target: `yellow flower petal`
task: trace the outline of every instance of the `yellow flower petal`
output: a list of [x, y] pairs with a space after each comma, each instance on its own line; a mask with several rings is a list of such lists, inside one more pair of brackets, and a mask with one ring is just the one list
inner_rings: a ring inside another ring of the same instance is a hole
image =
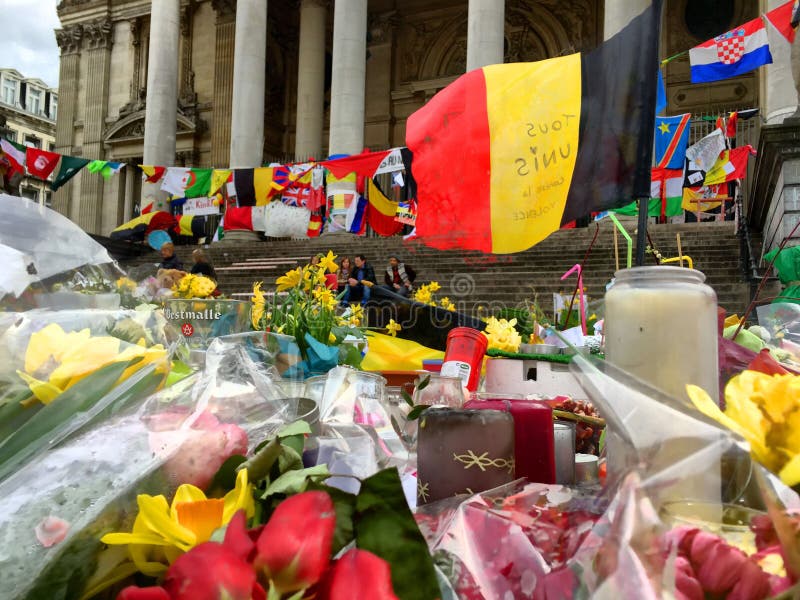
[[223, 499], [207, 499], [198, 501], [180, 502], [175, 505], [175, 509], [179, 524], [193, 533], [195, 537], [195, 544], [200, 544], [209, 540], [214, 531], [223, 525], [223, 511], [225, 503]]
[[120, 545], [139, 544], [146, 545], [169, 546], [171, 543], [159, 535], [153, 534], [121, 533], [110, 533], [103, 536], [100, 541], [105, 544], [110, 545]]
[[779, 475], [784, 484], [791, 487], [795, 486], [800, 483], [800, 454], [797, 454], [787, 462], [780, 471]]
[[64, 391], [56, 386], [50, 383], [38, 380], [23, 372], [17, 370], [17, 373], [28, 385], [33, 395], [44, 404], [49, 404]]
[[234, 489], [227, 493], [224, 497], [223, 523], [227, 524], [238, 511], [244, 509], [248, 518], [252, 517], [255, 512], [255, 505], [252, 490], [253, 486], [248, 483], [248, 474], [246, 469], [242, 469], [237, 475], [236, 483]]
[[24, 368], [27, 373], [34, 373], [44, 366], [51, 358], [54, 358], [54, 353], [60, 354], [65, 347], [66, 335], [64, 331], [58, 324], [52, 323], [31, 335], [26, 351]]
[[171, 518], [170, 511], [164, 496], [158, 496], [138, 495], [137, 500], [139, 507], [139, 513], [137, 520], [142, 518], [142, 523], [150, 530], [159, 534], [171, 545], [175, 546], [184, 551], [188, 550], [196, 544], [195, 534]]
[[83, 343], [73, 347], [64, 353], [61, 364], [50, 374], [50, 382], [58, 387], [65, 388], [78, 380], [108, 364], [114, 360], [119, 352], [120, 340], [114, 337], [102, 336], [88, 339]]
[[176, 506], [180, 503], [204, 501], [207, 497], [204, 492], [195, 486], [188, 484], [181, 484], [176, 491], [170, 506], [170, 514], [173, 519], [177, 520]]
[[331, 273], [335, 273], [339, 268], [335, 261], [337, 257], [330, 249], [327, 254], [320, 259], [319, 266]]

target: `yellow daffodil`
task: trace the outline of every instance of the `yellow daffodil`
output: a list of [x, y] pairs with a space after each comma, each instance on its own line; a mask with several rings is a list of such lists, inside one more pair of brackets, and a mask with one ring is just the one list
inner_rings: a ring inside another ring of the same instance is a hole
[[137, 500], [139, 511], [131, 533], [120, 532], [107, 534], [100, 540], [107, 545], [127, 545], [131, 558], [140, 572], [151, 577], [160, 576], [177, 557], [197, 545], [209, 540], [214, 531], [227, 524], [238, 510], [244, 510], [249, 518], [254, 514], [254, 502], [252, 492], [252, 485], [248, 483], [247, 471], [243, 469], [238, 473], [235, 488], [221, 499], [208, 499], [202, 490], [186, 483], [178, 488], [170, 506], [164, 496], [138, 495]]
[[319, 286], [326, 287], [327, 282], [326, 273], [324, 268], [318, 268], [315, 274], [315, 283]]
[[256, 282], [253, 287], [253, 295], [251, 299], [251, 322], [253, 329], [260, 329], [261, 320], [264, 315], [266, 303], [265, 296], [261, 290], [262, 282]]
[[363, 307], [359, 304], [351, 304], [349, 313], [351, 318], [356, 318], [360, 320], [363, 318]]
[[162, 362], [160, 368], [165, 369], [167, 361], [167, 352], [162, 346], [158, 345], [146, 349], [143, 339], [139, 344], [131, 344], [121, 351], [121, 340], [107, 336], [92, 337], [88, 329], [67, 333], [57, 324], [51, 324], [31, 335], [26, 351], [23, 371], [17, 371], [18, 375], [28, 384], [33, 395], [41, 402], [47, 404], [68, 388], [90, 374], [113, 362], [128, 361], [138, 357], [143, 359], [125, 370], [119, 380], [124, 380], [147, 364]]
[[284, 291], [298, 286], [302, 280], [303, 276], [302, 269], [299, 267], [288, 272], [276, 279], [277, 291]]
[[484, 334], [488, 340], [488, 347], [508, 352], [517, 352], [522, 341], [521, 337], [515, 328], [517, 322], [516, 319], [507, 320], [491, 317], [486, 320], [487, 324]]
[[195, 275], [190, 284], [189, 291], [192, 298], [207, 298], [214, 292], [217, 286], [215, 282], [209, 278], [201, 275]]
[[337, 257], [330, 249], [326, 255], [321, 257], [319, 264], [320, 267], [327, 271], [331, 273], [335, 273], [339, 268], [335, 261]]
[[800, 375], [769, 375], [753, 371], [744, 371], [729, 381], [725, 389], [726, 408], [724, 413], [705, 391], [695, 386], [687, 386], [688, 395], [698, 410], [749, 441], [753, 458], [778, 475], [789, 486], [800, 484]]
[[394, 319], [390, 319], [390, 322], [386, 325], [386, 329], [389, 335], [393, 337], [397, 337], [397, 332], [403, 328], [399, 324], [394, 321]]
[[456, 306], [455, 305], [448, 297], [445, 297], [440, 300], [440, 306], [446, 310], [450, 311], [454, 311], [456, 310]]
[[326, 309], [332, 309], [336, 304], [336, 299], [333, 294], [332, 290], [325, 288], [316, 288], [312, 293], [313, 297]]
[[421, 303], [426, 304], [431, 303], [431, 292], [429, 288], [425, 286], [421, 286], [415, 293], [414, 296], [414, 300]]
[[335, 344], [336, 340], [336, 336], [333, 333], [329, 333], [329, 340], [328, 338], [329, 344]]
[[119, 291], [127, 291], [129, 292], [135, 290], [137, 286], [136, 282], [127, 277], [120, 277], [116, 282], [116, 286]]
[[428, 283], [428, 287], [430, 291], [435, 293], [441, 289], [439, 283], [435, 281]]

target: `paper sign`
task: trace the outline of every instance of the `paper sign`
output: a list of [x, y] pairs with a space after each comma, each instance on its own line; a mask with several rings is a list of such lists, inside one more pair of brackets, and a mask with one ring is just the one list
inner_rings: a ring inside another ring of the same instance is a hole
[[705, 176], [702, 172], [697, 172], [689, 175], [688, 178], [689, 182], [693, 184], [703, 181]]
[[187, 199], [183, 206], [183, 214], [197, 216], [220, 214], [219, 206], [215, 206], [213, 203], [213, 198], [208, 198], [203, 197], [199, 198], [193, 198]]
[[402, 155], [399, 148], [395, 148], [386, 156], [375, 171], [374, 175], [399, 171], [404, 169], [404, 164], [402, 159]]

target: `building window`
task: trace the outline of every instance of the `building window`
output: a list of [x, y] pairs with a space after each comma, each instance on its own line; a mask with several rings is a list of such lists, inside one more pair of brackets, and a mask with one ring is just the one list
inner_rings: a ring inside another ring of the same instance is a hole
[[45, 206], [47, 207], [51, 207], [52, 205], [52, 192], [50, 191], [46, 191], [44, 192], [45, 198]]
[[692, 0], [687, 3], [685, 11], [685, 23], [690, 33], [698, 40], [704, 41], [715, 37], [731, 29], [734, 15], [735, 3], [728, 0]]
[[38, 190], [34, 188], [25, 187], [21, 187], [20, 192], [21, 196], [32, 201], [37, 202], [39, 201], [38, 194]]
[[4, 138], [12, 142], [17, 142], [17, 136], [16, 131], [8, 127], [0, 126], [0, 137]]
[[35, 136], [31, 135], [24, 135], [24, 145], [29, 147], [36, 148], [42, 148], [42, 141]]
[[51, 96], [50, 107], [50, 117], [53, 121], [57, 120], [57, 115], [58, 101], [56, 96]]
[[3, 79], [2, 90], [2, 98], [4, 103], [14, 106], [16, 105], [17, 87], [17, 81], [10, 79]]
[[38, 115], [41, 113], [42, 109], [41, 103], [42, 99], [42, 94], [40, 90], [33, 89], [29, 88], [28, 90], [26, 106], [27, 110], [32, 113]]

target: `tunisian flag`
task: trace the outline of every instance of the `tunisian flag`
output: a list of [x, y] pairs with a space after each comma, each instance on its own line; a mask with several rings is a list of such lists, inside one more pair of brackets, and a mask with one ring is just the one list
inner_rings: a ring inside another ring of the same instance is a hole
[[50, 152], [35, 148], [28, 147], [26, 153], [26, 166], [29, 173], [35, 177], [45, 180], [54, 171], [61, 157], [59, 153]]

